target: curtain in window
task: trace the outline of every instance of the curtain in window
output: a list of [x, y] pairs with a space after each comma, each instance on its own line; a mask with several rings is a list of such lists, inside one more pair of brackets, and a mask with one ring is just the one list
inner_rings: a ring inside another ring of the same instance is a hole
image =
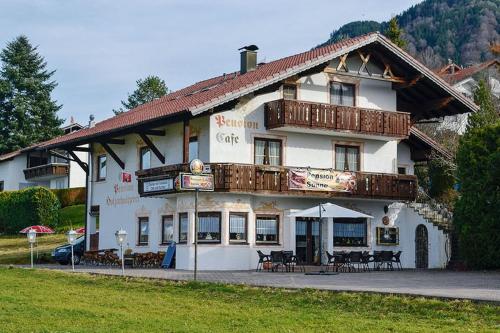
[[139, 222], [139, 242], [142, 243], [147, 243], [148, 241], [149, 229], [149, 225], [148, 220], [144, 219], [141, 219]]
[[257, 218], [256, 223], [256, 232], [257, 234], [266, 235], [276, 235], [277, 233], [277, 221], [274, 219], [261, 219]]
[[255, 164], [264, 164], [265, 150], [265, 141], [261, 140], [255, 140]]
[[201, 233], [219, 233], [220, 220], [219, 216], [214, 215], [210, 215], [208, 216], [199, 216], [198, 221], [199, 221], [199, 225], [198, 232]]
[[340, 223], [336, 222], [335, 224], [334, 222], [334, 236], [337, 237], [356, 237], [361, 238], [366, 236], [366, 228], [364, 223]]
[[307, 223], [308, 222], [302, 221], [296, 221], [296, 235], [300, 236], [304, 236], [306, 235]]
[[105, 178], [106, 176], [106, 156], [102, 156], [100, 157], [99, 158], [99, 177], [101, 178]]
[[173, 221], [172, 217], [164, 217], [163, 220], [163, 229], [162, 242], [169, 242], [173, 240]]
[[237, 234], [245, 234], [246, 232], [246, 220], [245, 216], [239, 215], [230, 215], [230, 234], [234, 233]]
[[341, 85], [337, 83], [332, 83], [330, 89], [331, 100], [331, 104], [338, 105], [342, 105], [342, 96]]
[[352, 85], [347, 85], [343, 84], [342, 87], [342, 104], [340, 105], [350, 106], [354, 106], [354, 86]]
[[277, 141], [270, 141], [268, 142], [269, 146], [269, 165], [273, 165], [276, 166], [280, 165], [280, 159], [281, 143]]
[[311, 233], [312, 231], [312, 236], [319, 236], [319, 230], [320, 226], [319, 222], [312, 222]]
[[143, 148], [141, 151], [141, 168], [143, 169], [147, 169], [151, 168], [151, 152], [149, 148]]
[[343, 147], [336, 147], [335, 154], [335, 169], [338, 170], [345, 170], [345, 148]]
[[347, 148], [347, 156], [348, 166], [348, 170], [353, 171], [357, 171], [359, 170], [358, 161], [358, 155], [359, 151], [358, 148]]

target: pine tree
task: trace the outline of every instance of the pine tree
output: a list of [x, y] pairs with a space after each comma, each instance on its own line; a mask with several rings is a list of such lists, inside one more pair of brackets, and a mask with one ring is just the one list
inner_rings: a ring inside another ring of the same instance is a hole
[[136, 81], [137, 87], [133, 93], [128, 95], [127, 101], [121, 101], [122, 107], [117, 110], [113, 110], [114, 114], [119, 114], [125, 112], [145, 103], [149, 102], [155, 99], [162, 97], [168, 93], [168, 89], [165, 83], [162, 79], [157, 76], [148, 76], [144, 79], [140, 79]]
[[10, 43], [0, 52], [0, 59], [2, 63], [0, 74], [0, 153], [3, 153], [26, 147], [36, 142], [48, 140], [62, 133], [59, 127], [63, 121], [56, 115], [62, 106], [51, 98], [51, 93], [57, 85], [51, 78], [55, 71], [47, 71], [47, 64], [42, 56], [38, 54], [37, 47], [33, 47], [26, 36], [20, 36]]
[[469, 119], [468, 117], [467, 131], [476, 128], [481, 128], [494, 123], [499, 120], [498, 110], [496, 110], [488, 83], [483, 79], [478, 81], [478, 86], [474, 93], [474, 102], [480, 107], [479, 111], [470, 114]]
[[393, 17], [389, 22], [389, 26], [385, 33], [386, 36], [395, 44], [399, 47], [403, 49], [407, 46], [407, 41], [403, 39], [402, 35], [403, 31], [399, 26], [396, 17]]

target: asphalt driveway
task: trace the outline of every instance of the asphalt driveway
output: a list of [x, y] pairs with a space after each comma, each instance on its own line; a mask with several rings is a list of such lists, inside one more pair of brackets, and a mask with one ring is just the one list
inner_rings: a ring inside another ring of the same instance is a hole
[[[198, 279], [201, 281], [260, 286], [291, 288], [307, 288], [342, 291], [357, 291], [417, 295], [459, 299], [465, 299], [500, 302], [500, 272], [457, 272], [441, 270], [409, 270], [407, 271], [394, 271], [351, 273], [341, 273], [337, 275], [306, 275], [302, 273], [275, 273], [248, 271], [204, 271], [198, 272]], [[177, 280], [193, 280], [193, 272], [181, 270], [147, 269], [125, 269], [126, 276], [147, 278]], [[118, 268], [83, 266], [76, 266], [76, 272], [111, 275], [120, 275], [122, 271]], [[71, 270], [71, 266], [49, 265], [42, 265], [37, 268], [56, 269], [66, 271]]]

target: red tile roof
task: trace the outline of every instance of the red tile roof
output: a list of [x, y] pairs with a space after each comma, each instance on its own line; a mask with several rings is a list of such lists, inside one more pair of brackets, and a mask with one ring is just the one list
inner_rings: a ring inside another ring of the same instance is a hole
[[434, 73], [426, 68], [405, 52], [400, 49], [379, 33], [370, 33], [361, 36], [345, 40], [319, 48], [260, 65], [253, 71], [242, 74], [238, 72], [220, 76], [202, 81], [126, 112], [100, 122], [94, 126], [41, 143], [32, 147], [47, 148], [59, 147], [63, 145], [82, 144], [100, 136], [114, 133], [174, 115], [185, 113], [198, 114], [211, 108], [249, 93], [307, 69], [328, 61], [338, 56], [374, 42], [378, 42], [384, 45], [398, 56], [413, 66], [460, 101], [467, 107], [473, 109], [475, 105], [453, 89]]
[[500, 60], [492, 60], [483, 63], [477, 64], [464, 68], [460, 69], [452, 74], [448, 72], [441, 73], [445, 70], [440, 71], [440, 76], [451, 85], [455, 84], [464, 80], [489, 67], [493, 65], [500, 66]]

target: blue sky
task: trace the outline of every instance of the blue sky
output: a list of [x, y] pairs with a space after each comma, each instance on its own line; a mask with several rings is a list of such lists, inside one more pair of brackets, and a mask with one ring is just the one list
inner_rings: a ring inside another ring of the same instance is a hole
[[237, 49], [243, 45], [254, 44], [259, 45], [259, 61], [269, 61], [307, 50], [326, 40], [332, 30], [354, 20], [370, 20], [383, 21], [421, 1], [417, 0], [405, 0], [295, 1], [291, 0], [255, 1], [218, 0], [206, 1], [197, 0], [159, 1], [146, 0], [136, 1], [123, 0], [111, 1], [65, 1], [1, 0], [0, 5], [0, 48], [20, 34], [27, 35], [47, 61], [49, 69], [56, 69], [55, 79], [59, 84], [53, 95], [63, 106], [59, 116], [68, 120], [72, 115], [80, 123], [87, 124], [89, 114], [94, 114], [97, 121], [113, 116], [112, 110], [135, 88], [135, 81], [150, 74], [157, 75], [164, 79], [172, 91], [204, 79], [239, 69], [239, 54]]

